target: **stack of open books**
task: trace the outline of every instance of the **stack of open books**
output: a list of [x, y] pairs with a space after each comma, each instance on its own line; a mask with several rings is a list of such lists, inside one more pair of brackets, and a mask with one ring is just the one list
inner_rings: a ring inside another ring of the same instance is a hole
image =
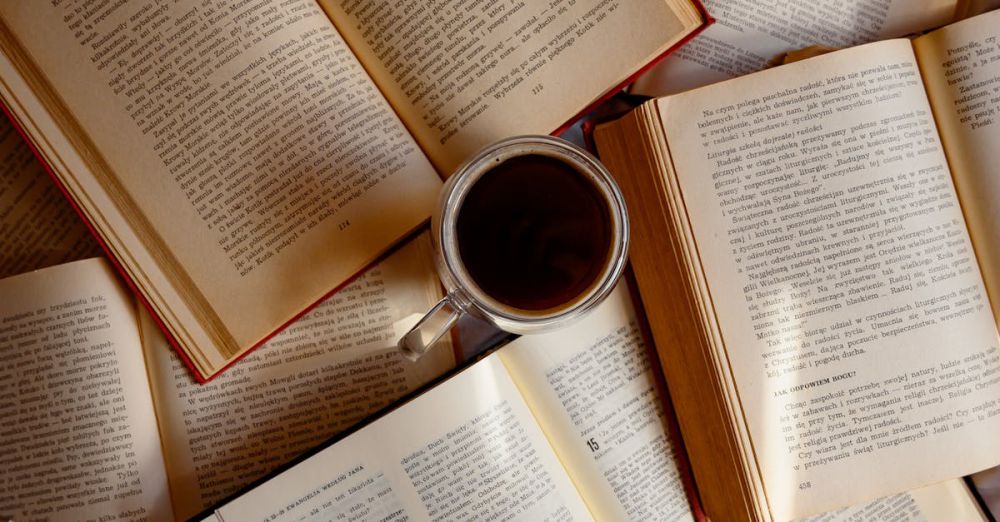
[[1000, 12], [982, 15], [911, 40], [890, 40], [834, 53], [687, 92], [679, 91], [763, 68], [772, 55], [805, 43], [847, 46], [945, 24], [956, 16], [955, 2], [937, 1], [918, 13], [904, 2], [710, 3], [723, 21], [638, 81], [637, 90], [660, 97], [595, 132], [597, 149], [625, 191], [634, 225], [634, 285], [624, 283], [585, 322], [564, 331], [521, 338], [478, 360], [462, 362], [451, 342], [441, 343], [414, 365], [393, 349], [408, 319], [442, 297], [427, 236], [420, 233], [446, 174], [486, 143], [513, 134], [553, 132], [704, 28], [710, 20], [701, 5], [683, 0], [379, 3], [338, 0], [268, 0], [252, 3], [181, 0], [167, 4], [145, 1], [0, 4], [0, 95], [14, 125], [0, 124], [0, 278], [0, 467], [0, 515], [21, 519], [175, 520], [701, 520], [986, 520], [963, 475], [1000, 463], [1000, 341], [997, 336], [995, 195]]

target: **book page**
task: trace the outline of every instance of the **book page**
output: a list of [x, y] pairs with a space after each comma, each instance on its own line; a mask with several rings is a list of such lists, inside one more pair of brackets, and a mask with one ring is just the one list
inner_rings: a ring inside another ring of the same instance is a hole
[[0, 278], [54, 265], [101, 255], [101, 249], [83, 223], [36, 159], [28, 146], [7, 118], [0, 117]]
[[583, 0], [472, 2], [453, 0], [414, 0], [375, 3], [356, 0], [319, 0], [441, 174], [448, 175], [461, 163], [487, 144], [514, 135], [551, 133], [567, 121], [701, 24], [700, 16], [687, 1], [647, 0]]
[[[240, 4], [184, 0], [166, 3], [148, 1], [81, 6], [56, 2], [0, 5], [6, 51], [17, 55], [18, 73], [33, 79], [33, 90], [53, 89], [45, 109], [60, 116], [62, 131], [75, 138], [74, 146], [88, 153], [90, 172], [72, 172], [72, 176], [96, 178], [126, 219], [106, 224], [108, 236], [119, 237], [118, 229], [135, 230], [141, 245], [121, 244], [115, 251], [147, 249], [166, 276], [151, 288], [139, 274], [140, 285], [180, 340], [198, 337], [183, 330], [200, 326], [212, 332], [215, 346], [197, 345], [206, 352], [220, 351], [226, 360], [264, 337], [371, 262], [394, 242], [429, 217], [441, 180], [323, 12], [312, 0], [268, 1]], [[195, 352], [196, 363], [217, 369], [219, 357]], [[159, 285], [177, 286], [178, 298], [162, 298]], [[188, 312], [197, 318], [196, 324], [168, 320]]]
[[778, 519], [809, 515], [972, 472], [1000, 461], [1000, 444], [988, 434], [1000, 429], [1000, 353], [992, 314], [909, 40], [894, 40], [833, 53], [660, 100], [659, 110], [724, 345], [772, 513]]
[[[197, 325], [198, 318], [191, 309], [166, 309], [165, 304], [181, 298], [180, 293], [172, 286], [174, 279], [159, 267], [157, 254], [143, 247], [143, 242], [134, 230], [123, 225], [131, 220], [116, 206], [115, 200], [93, 176], [74, 177], [73, 173], [89, 173], [92, 157], [74, 150], [75, 138], [63, 133], [58, 119], [48, 112], [42, 96], [20, 75], [10, 56], [0, 51], [0, 93], [13, 123], [24, 131], [24, 136], [73, 200], [87, 217], [108, 252], [121, 262], [116, 268], [132, 281], [150, 307], [171, 323]], [[202, 375], [207, 375], [210, 369], [225, 364], [225, 356], [214, 349], [208, 353], [190, 352], [193, 365]], [[213, 343], [207, 330], [196, 327], [190, 330], [176, 331], [170, 329], [185, 346], [197, 346]], [[157, 293], [146, 293], [153, 288], [159, 289]], [[0, 30], [0, 44], [4, 35]]]
[[996, 171], [1000, 156], [997, 144], [1000, 139], [1000, 11], [994, 11], [952, 25], [918, 39], [914, 42], [929, 95], [979, 262], [993, 306], [994, 317], [1000, 319], [1000, 206], [1000, 182], [997, 178]]
[[226, 505], [216, 512], [221, 520], [296, 521], [342, 520], [346, 518], [389, 521], [470, 520], [552, 521], [591, 520], [591, 516], [499, 359], [493, 355], [339, 442], [287, 470]]
[[187, 519], [454, 367], [454, 356], [449, 342], [440, 342], [415, 364], [404, 359], [397, 351], [394, 324], [407, 316], [428, 310], [442, 295], [434, 269], [429, 236], [425, 233], [373, 268], [208, 384], [198, 385], [157, 330], [149, 323], [144, 324], [145, 344], [165, 448], [174, 501], [179, 516]]
[[630, 91], [634, 93], [655, 96], [680, 92], [764, 69], [770, 62], [781, 54], [812, 45], [846, 47], [938, 27], [952, 21], [958, 0], [825, 0], [806, 2], [779, 0], [760, 2], [749, 0], [704, 0], [705, 7], [716, 19], [716, 23], [640, 77]]
[[693, 517], [678, 466], [680, 449], [675, 445], [669, 425], [672, 421], [664, 407], [666, 399], [657, 385], [652, 354], [644, 342], [627, 285], [623, 281], [603, 304], [579, 324], [548, 334], [523, 336], [497, 352], [597, 520], [671, 521], [691, 521]]
[[116, 279], [108, 264], [100, 259], [89, 259], [0, 280], [0, 415], [0, 513], [13, 520], [173, 520], [164, 465], [140, 343], [135, 304]]
[[914, 522], [950, 522], [954, 521], [983, 522], [989, 520], [983, 513], [974, 497], [962, 479], [954, 479], [916, 490], [885, 497], [872, 502], [805, 519], [800, 522], [866, 522], [871, 521]]

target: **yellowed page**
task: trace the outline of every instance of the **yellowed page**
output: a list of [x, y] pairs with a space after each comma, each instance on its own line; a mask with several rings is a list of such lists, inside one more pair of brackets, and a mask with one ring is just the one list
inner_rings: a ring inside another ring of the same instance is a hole
[[974, 497], [962, 479], [954, 479], [911, 491], [885, 497], [869, 503], [805, 519], [801, 522], [867, 522], [871, 521], [914, 522], [984, 522], [989, 520], [983, 513]]
[[305, 521], [338, 520], [351, 514], [360, 519], [394, 521], [464, 520], [563, 521], [592, 519], [500, 360], [492, 355], [430, 391], [220, 508], [215, 515], [225, 521], [242, 520]]
[[5, 277], [53, 265], [100, 255], [101, 250], [83, 223], [33, 155], [31, 150], [8, 120], [0, 116], [0, 277]]
[[607, 91], [623, 81], [699, 24], [691, 5], [663, 0], [560, 0], [548, 2], [510, 2], [472, 3], [453, 0], [439, 1], [364, 2], [357, 0], [319, 0], [439, 171], [446, 175], [479, 149], [496, 140], [517, 134], [550, 134]]
[[644, 342], [627, 285], [622, 282], [603, 304], [579, 324], [552, 333], [522, 337], [502, 349], [499, 355], [594, 516], [597, 520], [688, 521], [693, 519], [678, 466], [678, 449], [674, 446], [664, 405], [667, 400], [657, 386], [652, 353]]
[[[684, 246], [681, 252], [693, 283], [699, 318], [707, 325], [711, 325], [706, 329], [711, 337], [711, 347], [723, 346], [723, 342], [718, 327], [718, 319], [714, 312], [703, 267], [698, 258], [697, 242], [690, 225], [690, 219], [683, 205], [680, 186], [674, 172], [665, 133], [657, 133], [655, 137], [658, 160], [663, 172], [672, 173], [664, 180], [665, 197], [668, 201], [671, 218], [676, 224], [678, 237], [682, 238]], [[728, 366], [729, 362], [724, 353], [714, 349], [709, 355], [716, 370], [722, 377], [722, 392], [726, 402], [726, 413], [735, 428], [738, 439], [739, 457], [748, 488], [753, 496], [753, 511], [763, 516], [770, 516], [759, 467], [756, 462], [750, 437], [739, 402], [735, 383]], [[643, 109], [656, 113], [652, 121], [663, 122], [655, 102]], [[661, 365], [665, 359], [661, 356]]]
[[993, 304], [994, 317], [1000, 319], [1000, 192], [997, 166], [1000, 162], [1000, 149], [996, 146], [1000, 140], [1000, 11], [994, 11], [949, 26], [918, 39], [914, 43], [937, 123], [945, 148], [985, 282]]
[[[225, 10], [192, 0], [172, 3], [132, 2], [78, 11], [67, 4], [3, 4], [0, 11], [9, 39], [31, 57], [60, 98], [45, 104], [78, 149], [86, 147], [88, 172], [71, 171], [71, 176], [95, 178], [132, 227], [142, 245], [178, 291], [180, 300], [158, 296], [161, 281], [144, 288], [181, 341], [200, 337], [184, 329], [206, 329], [218, 347], [196, 344], [194, 351], [222, 351], [224, 360], [254, 343], [372, 261], [395, 240], [427, 219], [441, 181], [321, 10], [310, 0], [254, 2]], [[201, 366], [218, 368], [211, 354], [194, 354]], [[32, 71], [18, 61], [20, 75], [31, 77]], [[133, 245], [123, 242], [121, 249], [130, 253]], [[198, 324], [182, 319], [193, 314]], [[15, 103], [24, 94], [14, 90]], [[111, 222], [113, 233], [122, 222]]]
[[455, 366], [451, 343], [441, 342], [415, 364], [403, 359], [395, 347], [394, 324], [410, 315], [428, 310], [441, 296], [439, 282], [435, 274], [429, 237], [424, 234], [386, 259], [207, 385], [198, 385], [147, 317], [143, 325], [144, 341], [170, 479], [172, 496], [178, 517], [186, 520], [441, 374]]
[[4, 398], [0, 407], [0, 490], [0, 513], [13, 520], [172, 520], [172, 513], [163, 459], [142, 352], [134, 301], [119, 284], [105, 260], [89, 259], [0, 280], [0, 395]]
[[1000, 429], [1000, 354], [995, 326], [909, 40], [895, 40], [841, 51], [660, 100], [659, 105], [678, 180], [720, 326], [722, 338], [774, 518], [780, 520], [814, 514], [969, 473], [1000, 461], [1000, 444], [988, 434]]
[[632, 87], [631, 92], [651, 96], [659, 96], [676, 93], [761, 70], [783, 53], [814, 45], [841, 48], [939, 27], [954, 20], [957, 0], [824, 0], [804, 2], [777, 0], [762, 2], [751, 0], [704, 0], [705, 7], [716, 19], [716, 23], [641, 76]]
[[[182, 299], [182, 294], [173, 285], [173, 279], [158, 263], [158, 257], [129, 225], [129, 220], [94, 176], [88, 174], [92, 166], [86, 155], [74, 149], [74, 138], [64, 132], [55, 115], [49, 113], [41, 98], [20, 74], [12, 59], [0, 52], [0, 90], [12, 118], [20, 128], [24, 129], [28, 140], [62, 182], [67, 191], [90, 218], [92, 224], [111, 253], [123, 263], [119, 266], [137, 286], [152, 307], [170, 325], [197, 325], [198, 319], [191, 308], [170, 309], [168, 304]], [[201, 328], [181, 329], [169, 328], [184, 346], [212, 345], [209, 331]], [[215, 349], [204, 353], [191, 352], [193, 364], [205, 374], [225, 364], [226, 357]]]

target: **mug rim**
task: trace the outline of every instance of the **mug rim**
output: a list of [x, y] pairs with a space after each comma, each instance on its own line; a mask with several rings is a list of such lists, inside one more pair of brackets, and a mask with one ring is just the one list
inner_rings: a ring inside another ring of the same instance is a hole
[[[438, 255], [454, 283], [464, 305], [477, 310], [505, 330], [521, 333], [559, 323], [570, 318], [582, 316], [600, 303], [614, 288], [624, 270], [627, 259], [630, 231], [628, 216], [623, 196], [607, 169], [589, 152], [563, 139], [542, 135], [525, 135], [506, 138], [484, 148], [458, 168], [448, 181], [439, 206], [441, 213], [434, 230], [439, 239]], [[476, 181], [491, 170], [489, 163], [533, 153], [547, 155], [571, 164], [575, 171], [585, 175], [605, 197], [611, 219], [613, 240], [604, 267], [588, 288], [569, 301], [558, 306], [540, 310], [528, 310], [501, 303], [479, 287], [464, 266], [457, 244], [456, 229], [458, 215], [467, 194]]]

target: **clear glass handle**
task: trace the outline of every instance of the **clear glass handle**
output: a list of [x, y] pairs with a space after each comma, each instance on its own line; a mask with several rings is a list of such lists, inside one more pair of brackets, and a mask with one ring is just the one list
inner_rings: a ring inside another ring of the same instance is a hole
[[455, 325], [460, 317], [465, 311], [465, 301], [459, 292], [453, 292], [442, 299], [415, 325], [399, 340], [398, 347], [404, 356], [410, 360], [415, 362], [424, 354], [444, 335]]

